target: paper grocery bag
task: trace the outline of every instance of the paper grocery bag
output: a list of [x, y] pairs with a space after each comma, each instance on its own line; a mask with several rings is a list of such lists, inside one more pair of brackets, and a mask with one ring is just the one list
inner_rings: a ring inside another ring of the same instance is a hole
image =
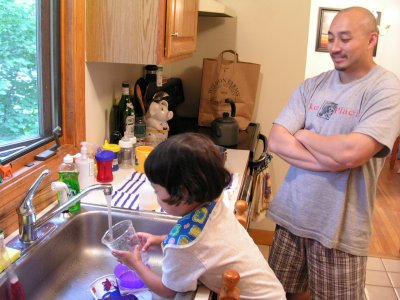
[[[238, 54], [232, 50], [224, 50], [219, 54], [218, 58], [203, 58], [203, 68], [200, 101], [198, 124], [201, 126], [210, 126], [212, 121], [217, 118], [222, 117], [223, 112], [231, 112], [230, 104], [225, 103], [225, 99], [229, 98], [234, 100], [236, 105], [236, 118], [239, 124], [240, 130], [245, 130], [249, 124], [252, 118], [257, 90], [260, 70], [260, 64], [239, 61]], [[225, 53], [230, 53], [234, 55], [234, 60], [228, 60], [223, 57]]]

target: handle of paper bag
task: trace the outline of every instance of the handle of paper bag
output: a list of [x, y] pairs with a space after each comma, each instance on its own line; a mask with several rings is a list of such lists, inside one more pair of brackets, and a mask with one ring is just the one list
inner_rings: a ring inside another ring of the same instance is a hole
[[234, 55], [233, 64], [233, 71], [234, 73], [236, 63], [239, 61], [238, 57], [238, 53], [236, 51], [232, 50], [225, 50], [221, 52], [218, 57], [218, 62], [217, 67], [218, 73], [220, 72], [223, 61], [227, 61], [229, 60], [225, 60], [223, 56], [224, 56], [225, 53], [230, 53]]

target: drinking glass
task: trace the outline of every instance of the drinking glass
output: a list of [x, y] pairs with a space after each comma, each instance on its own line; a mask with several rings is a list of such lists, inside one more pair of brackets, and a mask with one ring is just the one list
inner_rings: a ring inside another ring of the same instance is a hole
[[112, 226], [112, 228], [106, 231], [101, 240], [103, 244], [107, 246], [111, 250], [133, 251], [136, 245], [140, 244], [140, 241], [130, 220], [124, 220]]

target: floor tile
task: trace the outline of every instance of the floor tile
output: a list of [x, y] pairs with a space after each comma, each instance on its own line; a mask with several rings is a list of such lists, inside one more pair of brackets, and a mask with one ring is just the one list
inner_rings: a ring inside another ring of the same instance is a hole
[[392, 287], [391, 281], [390, 280], [386, 272], [370, 270], [367, 270], [366, 277], [366, 284], [368, 285], [372, 285], [385, 287]]
[[383, 300], [381, 299], [388, 300], [398, 300], [396, 293], [394, 289], [390, 287], [386, 287], [370, 285], [366, 285], [366, 291], [367, 299], [370, 300]]
[[398, 299], [400, 299], [400, 288], [395, 288], [395, 290], [397, 294]]
[[367, 270], [385, 271], [386, 271], [381, 258], [373, 257], [368, 257], [367, 264]]
[[391, 272], [399, 272], [400, 274], [400, 260], [388, 259], [382, 258], [382, 261], [385, 267], [386, 271]]
[[393, 287], [398, 288], [400, 288], [400, 273], [390, 272], [388, 272], [388, 275], [390, 279], [393, 286]]

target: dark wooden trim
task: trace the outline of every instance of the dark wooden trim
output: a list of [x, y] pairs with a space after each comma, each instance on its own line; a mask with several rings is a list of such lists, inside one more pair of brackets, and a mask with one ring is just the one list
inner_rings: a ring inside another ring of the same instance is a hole
[[69, 0], [67, 1], [61, 1], [61, 72], [62, 117], [63, 138], [65, 144], [79, 145], [80, 142], [86, 140], [85, 127], [85, 35], [85, 1], [75, 0]]

